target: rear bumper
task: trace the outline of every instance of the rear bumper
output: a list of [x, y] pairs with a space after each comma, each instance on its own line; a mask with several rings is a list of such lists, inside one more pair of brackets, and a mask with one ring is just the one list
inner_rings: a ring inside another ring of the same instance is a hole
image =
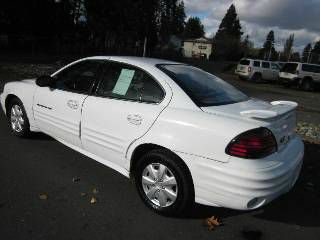
[[255, 160], [245, 160], [231, 157], [229, 163], [218, 163], [212, 160], [204, 159], [190, 166], [191, 173], [193, 177], [195, 189], [195, 201], [200, 204], [223, 207], [241, 210], [249, 210], [258, 208], [270, 202], [279, 196], [289, 191], [294, 185], [297, 180], [301, 170], [304, 152], [304, 144], [298, 136], [290, 141], [285, 149], [272, 155], [265, 159]]
[[240, 71], [236, 70], [235, 69], [235, 74], [242, 78], [246, 79], [250, 79], [251, 75], [250, 73]]

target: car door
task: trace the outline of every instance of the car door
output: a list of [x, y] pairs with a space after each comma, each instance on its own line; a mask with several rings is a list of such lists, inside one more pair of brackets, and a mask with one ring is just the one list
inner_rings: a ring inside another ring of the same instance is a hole
[[97, 77], [99, 66], [102, 63], [98, 61], [86, 60], [74, 64], [64, 69], [53, 76], [55, 80], [52, 87], [38, 87], [34, 97], [34, 118], [40, 130], [60, 140], [77, 147], [81, 147], [80, 132], [80, 125], [82, 106], [84, 101], [87, 97]]
[[271, 80], [272, 78], [272, 72], [270, 68], [270, 63], [268, 62], [264, 62], [266, 61], [262, 62], [262, 78], [266, 80]]
[[274, 81], [276, 81], [278, 78], [280, 69], [279, 65], [278, 65], [275, 63], [271, 63], [272, 79]]
[[139, 68], [129, 65], [113, 62], [109, 62], [106, 66], [98, 88], [95, 95], [88, 97], [85, 101], [82, 114], [81, 135], [82, 143], [85, 150], [100, 158], [103, 163], [109, 166], [118, 166], [125, 167], [125, 158], [126, 152], [131, 143], [145, 134], [151, 127], [161, 112], [168, 104], [171, 98], [171, 94], [167, 85], [167, 90], [153, 77], [147, 72]]

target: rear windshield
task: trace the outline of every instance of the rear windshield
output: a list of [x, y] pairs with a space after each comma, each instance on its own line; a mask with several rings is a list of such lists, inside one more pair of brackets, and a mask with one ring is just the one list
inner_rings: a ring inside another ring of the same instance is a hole
[[296, 63], [285, 63], [281, 70], [283, 72], [293, 73], [292, 74], [296, 72], [298, 64]]
[[199, 107], [211, 106], [224, 105], [245, 101], [249, 98], [244, 94], [229, 84], [213, 75], [206, 72], [197, 68], [188, 65], [178, 64], [173, 64], [171, 65], [159, 65], [158, 67], [175, 81], [189, 96]]
[[240, 65], [250, 65], [250, 61], [248, 60], [244, 60], [246, 59], [240, 61]]

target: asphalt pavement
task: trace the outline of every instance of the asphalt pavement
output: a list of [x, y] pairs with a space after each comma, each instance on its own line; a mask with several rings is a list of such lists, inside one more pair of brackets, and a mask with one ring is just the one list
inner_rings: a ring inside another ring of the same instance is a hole
[[[244, 212], [198, 205], [182, 218], [170, 218], [157, 215], [145, 207], [139, 198], [131, 181], [105, 166], [68, 148], [43, 134], [36, 134], [30, 139], [19, 139], [10, 134], [5, 117], [1, 114], [0, 121], [0, 239], [10, 240], [15, 239], [67, 239], [155, 239], [264, 239], [320, 239], [320, 166], [319, 157], [320, 149], [318, 145], [306, 144], [306, 155], [302, 175], [295, 188], [289, 193], [276, 200], [267, 206], [255, 211]], [[224, 224], [209, 232], [204, 225], [204, 219], [213, 216], [219, 217]], [[90, 203], [93, 196], [98, 201], [94, 204]]]
[[[279, 239], [320, 239], [320, 145], [305, 143], [306, 149], [303, 168], [301, 176], [293, 190], [259, 210], [245, 212], [197, 205], [187, 213], [185, 217], [177, 218], [170, 218], [157, 215], [145, 207], [139, 198], [131, 181], [105, 166], [66, 147], [48, 136], [41, 134], [34, 134], [31, 139], [19, 139], [10, 134], [5, 117], [1, 111], [0, 118], [0, 239], [8, 240], [33, 239], [53, 240], [108, 239], [185, 239], [245, 239], [249, 240], [270, 239], [274, 240]], [[285, 92], [289, 97], [297, 90], [284, 90], [280, 87], [273, 88], [274, 95], [268, 93], [266, 86], [249, 84], [244, 86], [240, 83], [241, 87], [245, 91], [268, 100], [278, 97], [286, 97]], [[314, 106], [318, 106], [320, 102], [313, 102], [308, 92], [297, 99], [308, 109], [312, 111], [310, 121], [319, 121], [319, 116]], [[224, 224], [210, 232], [204, 223], [204, 219], [216, 215]], [[300, 111], [300, 118], [305, 119], [306, 112]], [[238, 80], [230, 78], [230, 83], [239, 84]], [[314, 93], [315, 99], [318, 99], [319, 93]], [[91, 203], [93, 196], [97, 203]]]

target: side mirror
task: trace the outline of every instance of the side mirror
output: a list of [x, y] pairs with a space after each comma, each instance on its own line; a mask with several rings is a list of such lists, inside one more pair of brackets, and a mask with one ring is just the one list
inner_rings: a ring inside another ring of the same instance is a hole
[[55, 79], [50, 76], [46, 75], [45, 76], [41, 76], [36, 79], [36, 85], [40, 87], [52, 87], [54, 83]]

